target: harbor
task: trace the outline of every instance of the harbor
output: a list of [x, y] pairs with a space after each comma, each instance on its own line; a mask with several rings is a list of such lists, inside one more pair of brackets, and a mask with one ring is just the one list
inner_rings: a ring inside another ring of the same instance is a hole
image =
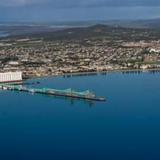
[[17, 91], [22, 92], [26, 92], [34, 94], [40, 94], [52, 96], [65, 97], [67, 97], [75, 99], [81, 99], [93, 101], [103, 101], [103, 102], [107, 100], [103, 97], [98, 97], [93, 93], [88, 90], [81, 92], [75, 91], [69, 88], [69, 89], [60, 90], [56, 89], [44, 88], [28, 88], [22, 85], [16, 85], [4, 84], [0, 84], [0, 89], [2, 90]]

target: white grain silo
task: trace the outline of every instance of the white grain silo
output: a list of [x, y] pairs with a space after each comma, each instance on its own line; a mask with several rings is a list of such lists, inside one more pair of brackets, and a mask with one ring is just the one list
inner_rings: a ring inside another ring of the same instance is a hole
[[18, 82], [21, 82], [22, 80], [22, 72], [3, 72], [5, 73], [0, 73], [0, 83], [11, 83], [16, 82], [14, 83]]

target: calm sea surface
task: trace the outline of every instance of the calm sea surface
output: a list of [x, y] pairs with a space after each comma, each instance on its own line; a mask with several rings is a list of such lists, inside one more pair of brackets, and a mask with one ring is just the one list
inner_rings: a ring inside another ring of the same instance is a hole
[[51, 97], [40, 95], [34, 95], [26, 93], [21, 93], [5, 91], [0, 91], [0, 160], [85, 160], [126, 160], [134, 160], [138, 159], [145, 160], [160, 160], [160, 73], [144, 73], [138, 74], [134, 73], [130, 74], [114, 73], [110, 73], [105, 75], [79, 76], [68, 78], [59, 77], [39, 79], [41, 83], [33, 87], [51, 87], [60, 89], [67, 88], [73, 88], [79, 90], [91, 89], [98, 95], [107, 97], [108, 101], [104, 103], [98, 102], [92, 104], [84, 101], [78, 100], [72, 101], [68, 99]]
[[0, 38], [9, 36], [9, 33], [1, 31], [0, 32]]

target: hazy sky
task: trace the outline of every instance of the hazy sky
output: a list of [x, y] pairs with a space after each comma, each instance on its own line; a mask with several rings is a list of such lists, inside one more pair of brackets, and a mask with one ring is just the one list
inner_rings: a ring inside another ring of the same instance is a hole
[[47, 21], [51, 22], [58, 21], [70, 21], [91, 20], [100, 20], [123, 19], [139, 19], [156, 18], [160, 18], [160, 0], [0, 0], [0, 21], [23, 21], [21, 22], [30, 21]]

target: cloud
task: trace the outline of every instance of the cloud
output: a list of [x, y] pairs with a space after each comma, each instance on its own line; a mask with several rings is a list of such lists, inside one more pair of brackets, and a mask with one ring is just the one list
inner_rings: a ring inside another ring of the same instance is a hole
[[0, 6], [3, 7], [15, 7], [29, 5], [39, 4], [42, 3], [47, 2], [47, 0], [0, 0]]
[[[145, 7], [156, 6], [160, 6], [160, 0], [76, 0], [78, 1], [74, 0], [67, 0], [69, 1], [61, 0], [53, 0], [53, 2], [55, 5], [55, 7], [57, 3], [57, 6], [62, 7], [72, 7], [70, 8], [76, 7], [80, 7], [84, 8], [83, 7], [87, 8], [104, 7], [128, 7], [141, 6]], [[59, 2], [61, 3], [58, 3]]]
[[0, 0], [0, 6], [3, 7], [13, 7], [17, 6], [36, 5], [44, 4], [46, 6], [54, 8], [87, 8], [104, 7], [125, 7], [142, 6], [160, 6], [160, 0]]
[[16, 21], [20, 22], [29, 21], [37, 22], [39, 21], [43, 22], [43, 21], [47, 22], [60, 21], [70, 21], [97, 20], [120, 19], [143, 19], [159, 17], [160, 13], [160, 0], [0, 0], [0, 21]]

